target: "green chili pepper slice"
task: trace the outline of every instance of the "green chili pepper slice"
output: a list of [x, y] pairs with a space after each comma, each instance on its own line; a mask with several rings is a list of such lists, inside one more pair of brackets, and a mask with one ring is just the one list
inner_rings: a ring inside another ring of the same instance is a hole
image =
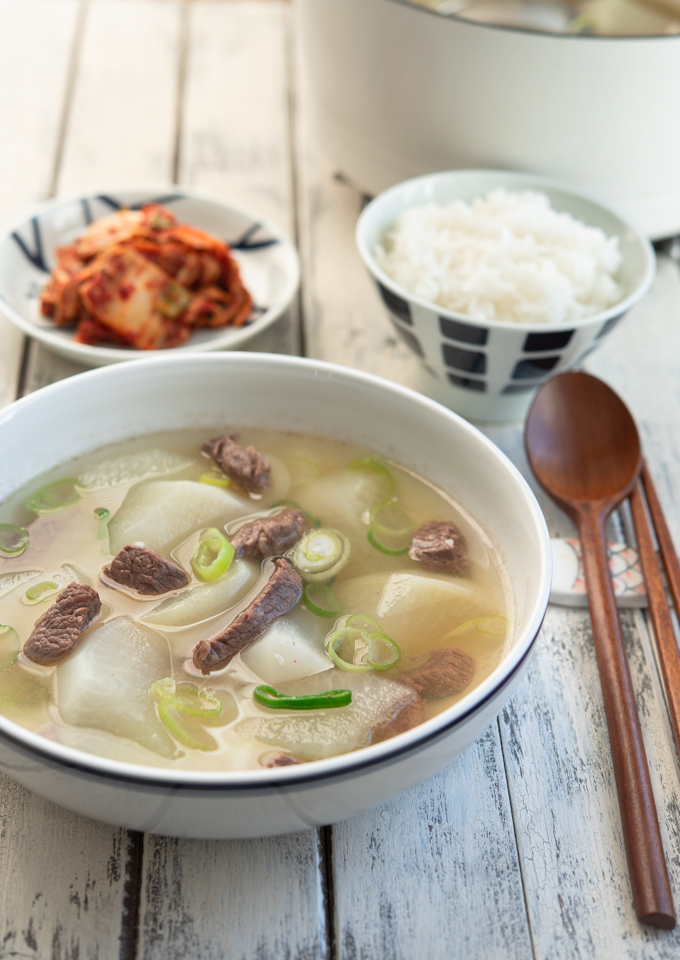
[[4, 669], [14, 663], [17, 658], [20, 648], [20, 642], [18, 634], [16, 630], [10, 626], [6, 625], [0, 625], [0, 669]]
[[11, 524], [0, 524], [0, 556], [18, 556], [26, 550], [29, 542], [29, 532], [24, 528]]
[[220, 471], [218, 470], [213, 470], [202, 474], [199, 479], [199, 482], [209, 485], [215, 486], [219, 488], [225, 488], [231, 485], [231, 479]]
[[297, 696], [282, 694], [269, 685], [258, 685], [253, 692], [253, 697], [256, 702], [263, 706], [274, 709], [284, 709], [307, 710], [333, 708], [347, 706], [352, 702], [352, 691], [344, 689], [331, 690], [318, 694], [310, 694]]
[[209, 528], [201, 533], [198, 546], [196, 551], [191, 559], [191, 565], [197, 577], [205, 581], [213, 581], [219, 579], [229, 568], [234, 557], [234, 548], [224, 535], [216, 528]]
[[273, 506], [274, 508], [284, 506], [293, 507], [302, 511], [311, 527], [317, 528], [321, 526], [321, 521], [312, 515], [307, 511], [297, 502], [293, 500], [285, 499], [276, 502]]
[[76, 487], [76, 478], [67, 478], [46, 485], [35, 492], [26, 500], [26, 509], [40, 516], [49, 515], [65, 507], [72, 505], [80, 499], [80, 495]]
[[303, 597], [303, 602], [307, 608], [315, 615], [326, 618], [330, 618], [335, 616], [339, 613], [340, 605], [329, 586], [325, 586], [320, 584], [310, 583], [305, 586]]
[[394, 493], [395, 485], [394, 477], [388, 468], [381, 462], [373, 458], [365, 457], [354, 460], [345, 466], [347, 470], [368, 471], [377, 474], [384, 480], [384, 495], [389, 498]]

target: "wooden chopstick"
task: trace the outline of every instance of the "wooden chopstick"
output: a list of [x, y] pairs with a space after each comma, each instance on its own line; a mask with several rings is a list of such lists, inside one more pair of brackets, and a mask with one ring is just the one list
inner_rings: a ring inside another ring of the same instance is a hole
[[676, 639], [664, 585], [643, 501], [643, 485], [656, 535], [676, 610], [680, 617], [680, 566], [660, 504], [645, 464], [640, 477], [630, 496], [630, 503], [638, 546], [639, 557], [648, 596], [650, 613], [655, 634], [670, 716], [677, 750], [680, 755], [680, 653]]

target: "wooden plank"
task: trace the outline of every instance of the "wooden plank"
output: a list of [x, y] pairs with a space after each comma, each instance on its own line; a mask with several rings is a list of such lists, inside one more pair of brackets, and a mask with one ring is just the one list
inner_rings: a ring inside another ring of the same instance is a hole
[[238, 0], [227, 3], [196, 0], [189, 9], [189, 37], [180, 147], [179, 179], [190, 186], [205, 189], [251, 207], [292, 234], [294, 223], [289, 126], [287, 42], [288, 10], [276, 0], [264, 0], [256, 4]]
[[297, 62], [298, 122], [296, 132], [299, 210], [299, 242], [303, 268], [303, 307], [305, 352], [307, 356], [357, 368], [414, 387], [417, 360], [399, 339], [389, 321], [384, 307], [360, 260], [354, 241], [354, 229], [365, 200], [355, 189], [334, 175], [333, 168], [323, 156], [316, 139], [308, 103], [302, 65]]
[[72, 814], [41, 799], [0, 774], [0, 864], [2, 877], [0, 923], [0, 958], [13, 957], [62, 960], [78, 957], [85, 960], [119, 956], [121, 921], [128, 883], [129, 845], [133, 840], [126, 830], [118, 829]]
[[475, 744], [437, 777], [380, 809], [333, 827], [337, 957], [342, 960], [364, 957], [379, 960], [411, 960], [417, 956], [435, 960], [467, 960], [472, 957], [526, 960], [532, 953], [497, 724], [492, 725]]
[[140, 960], [184, 960], [189, 957], [210, 960], [229, 958], [236, 960], [275, 960], [288, 957], [303, 960], [324, 960], [328, 955], [326, 946], [324, 894], [316, 867], [319, 857], [315, 830], [282, 837], [240, 841], [188, 841], [149, 836], [146, 841], [142, 907], [140, 918]]
[[[288, 44], [289, 10], [277, 0], [264, 0], [255, 4], [242, 0], [226, 3], [201, 0], [190, 5], [187, 59], [178, 170], [179, 181], [214, 193], [249, 207], [272, 220], [294, 237], [295, 231], [292, 184], [288, 76]], [[246, 345], [243, 349], [270, 352], [299, 353], [299, 313], [296, 304], [290, 314]]]
[[[61, 125], [62, 105], [66, 88], [79, 8], [78, 0], [1, 0], [0, 5], [0, 87], [5, 93], [0, 99], [0, 125], [3, 147], [0, 153], [0, 223], [19, 217], [26, 208], [49, 195]], [[4, 318], [0, 316], [0, 409], [15, 399], [24, 344], [24, 336]]]
[[90, 188], [137, 182], [169, 182], [172, 178], [174, 158], [181, 13], [181, 4], [176, 0], [94, 0], [90, 6], [58, 183], [59, 193], [77, 192]]

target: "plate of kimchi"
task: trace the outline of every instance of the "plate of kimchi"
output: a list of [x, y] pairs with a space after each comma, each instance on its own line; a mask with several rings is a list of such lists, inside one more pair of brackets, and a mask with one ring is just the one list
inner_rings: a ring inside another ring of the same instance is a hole
[[253, 212], [232, 203], [181, 186], [105, 189], [45, 203], [8, 228], [0, 240], [0, 313], [56, 353], [91, 367], [174, 351], [211, 351], [241, 347], [275, 321], [288, 309], [299, 285], [299, 260], [293, 244], [278, 227]]

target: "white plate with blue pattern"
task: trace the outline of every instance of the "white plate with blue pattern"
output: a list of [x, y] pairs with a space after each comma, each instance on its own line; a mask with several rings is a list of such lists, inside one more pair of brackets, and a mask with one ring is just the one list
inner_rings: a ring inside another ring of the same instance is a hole
[[245, 326], [196, 330], [185, 344], [171, 349], [173, 353], [189, 353], [240, 348], [286, 313], [299, 286], [300, 270], [297, 252], [289, 238], [275, 224], [246, 208], [221, 198], [178, 185], [146, 185], [104, 189], [49, 201], [36, 207], [6, 229], [0, 237], [0, 313], [31, 337], [41, 342], [52, 352], [90, 367], [144, 357], [167, 355], [167, 350], [144, 351], [114, 346], [93, 346], [74, 342], [74, 329], [57, 328], [50, 319], [40, 315], [40, 293], [55, 263], [54, 252], [57, 247], [70, 244], [94, 221], [124, 207], [139, 208], [149, 203], [161, 203], [174, 213], [178, 220], [207, 231], [228, 243], [241, 271], [243, 282], [253, 297], [253, 311]]

